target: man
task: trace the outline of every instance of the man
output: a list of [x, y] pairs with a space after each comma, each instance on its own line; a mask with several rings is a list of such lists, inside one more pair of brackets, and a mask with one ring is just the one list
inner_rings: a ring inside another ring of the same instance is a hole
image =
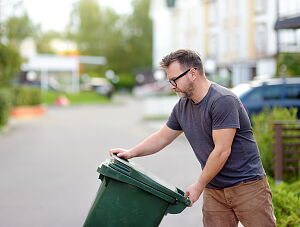
[[110, 155], [115, 154], [120, 157], [128, 159], [135, 157], [149, 155], [159, 151], [169, 144], [183, 132], [191, 145], [203, 169], [198, 179], [186, 191], [185, 196], [190, 198], [193, 205], [203, 192], [203, 220], [204, 226], [237, 226], [239, 220], [245, 226], [261, 227], [276, 226], [273, 212], [271, 192], [261, 162], [258, 148], [253, 136], [249, 118], [240, 100], [229, 90], [208, 80], [205, 75], [201, 59], [198, 54], [190, 50], [177, 50], [163, 58], [160, 64], [165, 69], [173, 90], [181, 96], [180, 100], [175, 106], [166, 124], [159, 130], [134, 147], [128, 150], [122, 149], [110, 149]]

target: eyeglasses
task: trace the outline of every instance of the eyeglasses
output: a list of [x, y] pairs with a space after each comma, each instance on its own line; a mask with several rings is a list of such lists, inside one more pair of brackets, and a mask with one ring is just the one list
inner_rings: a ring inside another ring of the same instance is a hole
[[176, 80], [177, 80], [185, 75], [192, 69], [198, 69], [196, 68], [191, 68], [187, 70], [175, 78], [174, 79], [170, 79], [169, 81], [172, 86], [177, 87], [177, 85]]

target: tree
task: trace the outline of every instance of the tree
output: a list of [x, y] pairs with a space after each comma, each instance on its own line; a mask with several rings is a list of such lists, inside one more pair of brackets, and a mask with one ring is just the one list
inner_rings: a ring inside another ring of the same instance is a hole
[[51, 41], [56, 38], [61, 38], [62, 36], [60, 33], [52, 30], [45, 32], [41, 32], [41, 31], [36, 34], [35, 39], [36, 44], [37, 52], [43, 54], [54, 54], [55, 52], [50, 45]]
[[124, 18], [120, 18], [119, 25], [121, 25], [120, 27], [116, 27], [115, 34], [113, 35], [114, 39], [111, 39], [107, 42], [110, 43], [110, 50], [105, 51], [108, 62], [108, 66], [115, 71], [119, 73], [126, 73], [132, 74], [139, 70], [152, 67], [152, 22], [148, 15], [149, 15], [150, 1], [148, 0], [135, 0], [133, 3], [133, 14]]
[[151, 67], [152, 63], [152, 24], [148, 14], [150, 2], [149, 0], [135, 0], [133, 3], [134, 10], [132, 16], [120, 16], [110, 9], [101, 9], [95, 0], [81, 0], [75, 5], [71, 14], [71, 20], [69, 28], [69, 37], [76, 41], [80, 54], [87, 55], [103, 56], [107, 58], [107, 65], [101, 68], [102, 70], [111, 69], [118, 73], [132, 74], [137, 68], [147, 67]]
[[21, 58], [18, 52], [15, 48], [11, 46], [7, 46], [0, 43], [0, 87], [9, 85], [11, 81], [17, 74], [20, 70], [21, 60]]
[[104, 40], [101, 36], [101, 20], [101, 15], [99, 7], [96, 0], [81, 0], [73, 5], [74, 7], [71, 13], [70, 33], [70, 37], [74, 39], [77, 43], [80, 53], [84, 55], [92, 55], [97, 56], [101, 55], [102, 50], [101, 45], [101, 40]]
[[28, 16], [26, 12], [21, 16], [13, 16], [8, 18], [4, 25], [4, 33], [10, 44], [11, 45], [18, 47], [22, 41], [26, 38], [34, 35], [35, 33], [36, 27], [33, 25]]
[[128, 41], [131, 47], [132, 47], [130, 56], [134, 57], [131, 60], [132, 64], [132, 68], [151, 67], [152, 65], [152, 22], [148, 15], [149, 15], [150, 1], [148, 0], [135, 0], [133, 3], [133, 7], [134, 9], [133, 13], [129, 18], [127, 26], [130, 32], [129, 40]]

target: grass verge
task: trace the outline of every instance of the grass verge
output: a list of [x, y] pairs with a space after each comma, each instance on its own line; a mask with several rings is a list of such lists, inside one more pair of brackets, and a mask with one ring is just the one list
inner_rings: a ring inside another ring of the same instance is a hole
[[52, 105], [54, 104], [56, 99], [60, 96], [65, 96], [69, 101], [71, 105], [86, 104], [98, 104], [109, 103], [112, 101], [109, 98], [98, 94], [93, 91], [82, 91], [78, 93], [65, 93], [52, 91], [42, 92], [42, 103], [46, 104], [47, 105]]

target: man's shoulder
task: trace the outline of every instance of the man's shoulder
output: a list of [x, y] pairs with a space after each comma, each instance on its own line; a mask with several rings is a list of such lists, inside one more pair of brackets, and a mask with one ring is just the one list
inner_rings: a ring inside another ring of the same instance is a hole
[[220, 95], [220, 96], [231, 95], [235, 96], [233, 92], [229, 89], [225, 87], [215, 83], [211, 83], [213, 84], [211, 85], [213, 90], [214, 90], [214, 93]]
[[231, 97], [235, 99], [238, 99], [236, 95], [229, 89], [218, 84], [213, 83], [211, 88], [212, 88], [213, 92], [211, 92], [211, 97], [212, 101], [216, 101], [221, 98], [226, 98]]

